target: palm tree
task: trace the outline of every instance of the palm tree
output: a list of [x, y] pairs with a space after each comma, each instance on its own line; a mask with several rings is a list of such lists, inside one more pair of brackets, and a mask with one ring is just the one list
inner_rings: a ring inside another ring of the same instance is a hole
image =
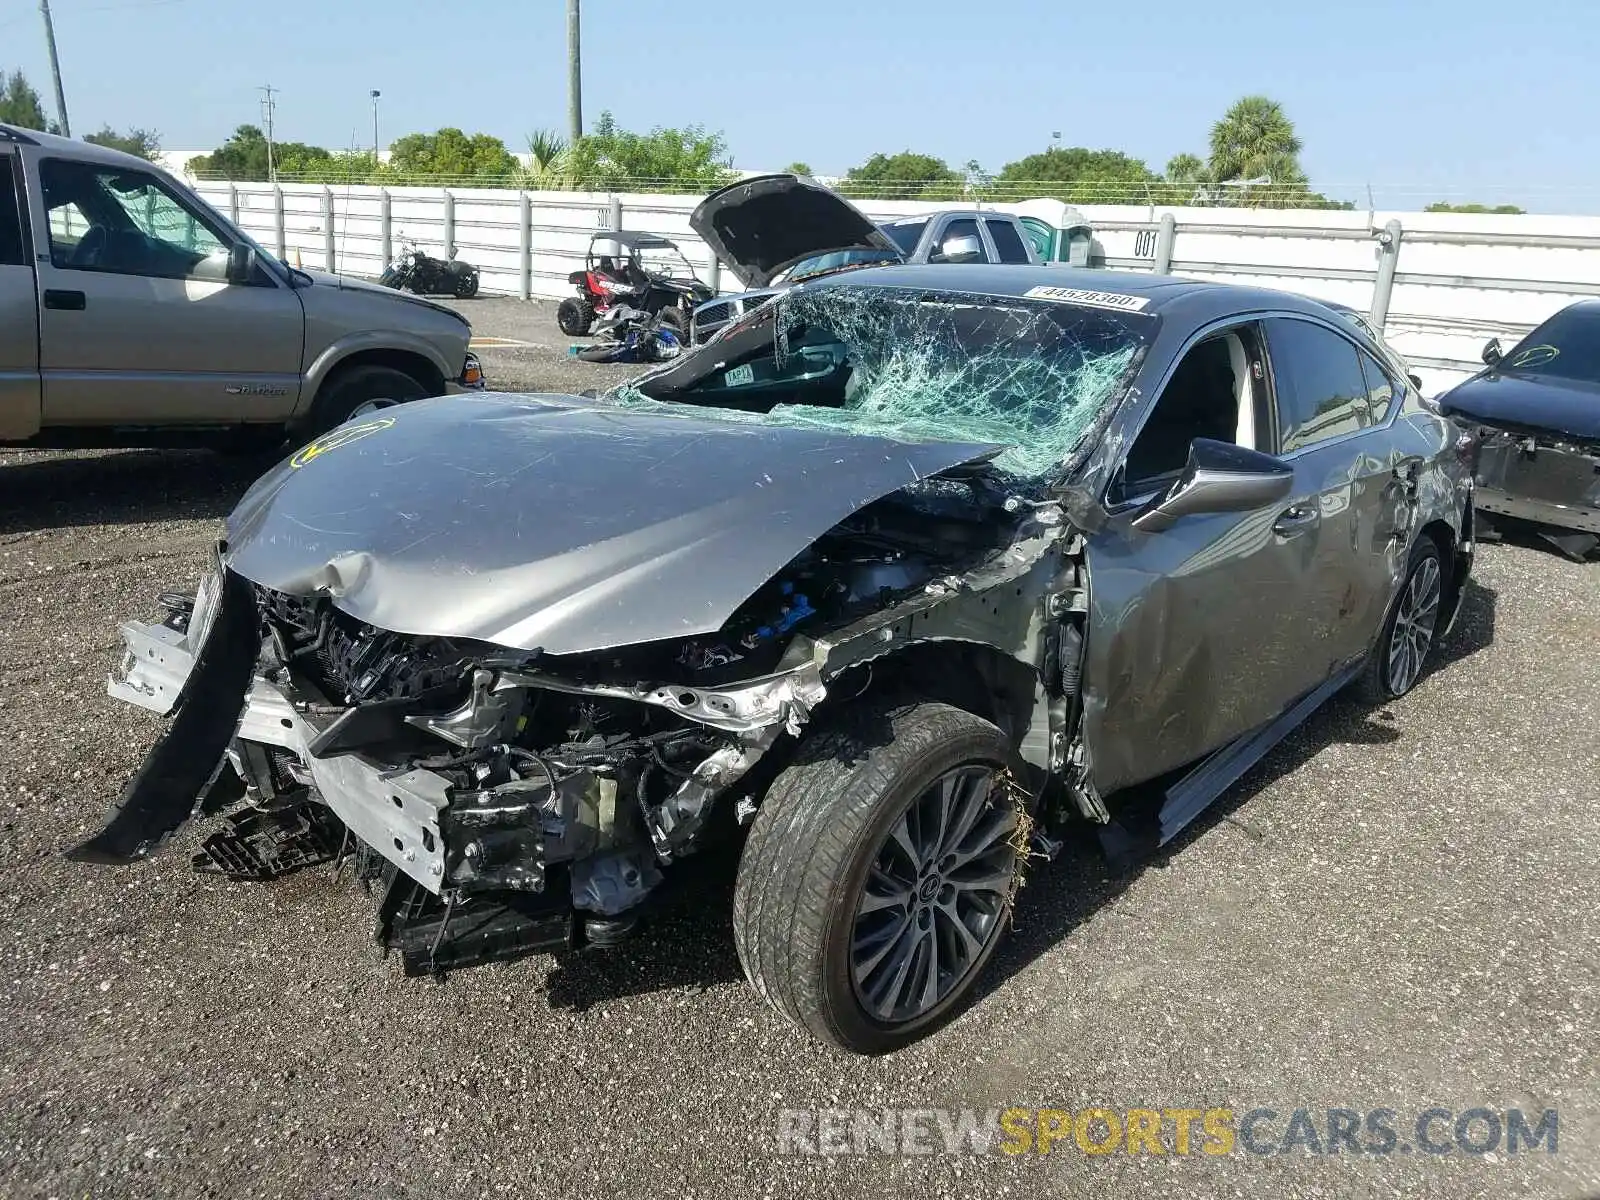
[[527, 143], [531, 162], [525, 172], [525, 186], [534, 190], [558, 190], [568, 186], [571, 167], [568, 142], [553, 131], [541, 129], [530, 135]]
[[1216, 181], [1245, 180], [1268, 177], [1274, 185], [1303, 184], [1306, 178], [1297, 161], [1302, 145], [1281, 105], [1264, 96], [1254, 95], [1238, 100], [1212, 128], [1209, 174]]

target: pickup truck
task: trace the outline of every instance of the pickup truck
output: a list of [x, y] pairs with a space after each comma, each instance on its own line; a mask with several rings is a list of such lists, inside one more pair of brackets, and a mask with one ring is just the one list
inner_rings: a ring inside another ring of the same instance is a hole
[[806, 279], [868, 266], [904, 263], [1040, 264], [1039, 239], [1028, 219], [992, 209], [951, 208], [875, 223], [845, 197], [808, 177], [780, 173], [743, 179], [708, 196], [690, 216], [690, 225], [747, 290], [703, 302], [691, 314], [690, 341], [697, 345], [780, 292]]
[[0, 444], [47, 447], [281, 443], [284, 437], [309, 438], [377, 407], [484, 385], [481, 366], [469, 349], [471, 325], [450, 308], [365, 281], [295, 269], [268, 253], [176, 178], [143, 159], [73, 140], [0, 124]]

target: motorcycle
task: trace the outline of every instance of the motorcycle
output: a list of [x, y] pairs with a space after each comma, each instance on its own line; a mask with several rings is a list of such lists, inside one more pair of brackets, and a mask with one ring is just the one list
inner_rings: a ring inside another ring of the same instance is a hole
[[448, 295], [463, 299], [475, 297], [479, 288], [479, 272], [476, 266], [458, 259], [445, 260], [433, 257], [419, 250], [411, 239], [402, 239], [402, 250], [385, 270], [378, 281], [381, 285], [422, 295]]

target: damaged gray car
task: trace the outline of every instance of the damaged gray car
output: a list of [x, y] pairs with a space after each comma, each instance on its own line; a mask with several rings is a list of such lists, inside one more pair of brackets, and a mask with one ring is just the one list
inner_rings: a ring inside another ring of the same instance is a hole
[[227, 813], [197, 855], [200, 865], [246, 879], [354, 855], [382, 869], [381, 936], [415, 973], [524, 953], [622, 942], [718, 836], [743, 838], [732, 916], [739, 961], [763, 998], [825, 1043], [879, 1053], [920, 1038], [958, 1012], [1000, 941], [1027, 871], [1074, 827], [1097, 831], [1110, 849], [1169, 841], [1281, 738], [1347, 684], [1381, 703], [1410, 690], [1457, 611], [1472, 560], [1471, 481], [1454, 426], [1429, 410], [1351, 323], [1312, 300], [1266, 291], [1140, 275], [1009, 267], [892, 266], [802, 284], [674, 362], [602, 397], [485, 395], [424, 401], [334, 430], [259, 479], [229, 518], [213, 569], [194, 593], [166, 596], [166, 620], [125, 625], [126, 661], [111, 693], [173, 718], [101, 831], [70, 853], [82, 861], [123, 864], [152, 853], [193, 814]]

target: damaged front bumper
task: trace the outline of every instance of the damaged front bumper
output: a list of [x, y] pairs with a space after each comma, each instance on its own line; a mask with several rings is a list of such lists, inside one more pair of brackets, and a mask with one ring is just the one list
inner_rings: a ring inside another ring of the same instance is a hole
[[1576, 535], [1566, 539], [1579, 558], [1600, 544], [1600, 449], [1485, 427], [1479, 431], [1476, 472], [1476, 507], [1491, 516], [1508, 517]]
[[[383, 862], [392, 888], [402, 879], [413, 898], [385, 900], [386, 922], [421, 902], [444, 906], [444, 923], [456, 905], [488, 901], [535, 914], [544, 932], [511, 938], [522, 951], [572, 941], [569, 924], [588, 920], [603, 935], [615, 928], [664, 880], [660, 868], [695, 850], [711, 810], [788, 730], [795, 732], [825, 691], [814, 667], [726, 687], [628, 687], [582, 683], [539, 674], [522, 663], [463, 666], [458, 696], [389, 698], [353, 703], [324, 691], [305, 657], [315, 646], [292, 650], [258, 601], [256, 588], [219, 565], [192, 597], [168, 597], [166, 621], [123, 625], [123, 668], [107, 682], [110, 695], [173, 719], [121, 796], [105, 828], [68, 854], [79, 861], [122, 864], [153, 854], [228, 778], [242, 788], [248, 807], [205, 846], [216, 867], [236, 877], [263, 878], [275, 873], [236, 831], [266, 828], [281, 842], [285, 828], [326, 847], [317, 861], [343, 857], [346, 847]], [[618, 705], [617, 725], [637, 714], [640, 729], [539, 743], [532, 732], [545, 707]], [[303, 842], [285, 855], [291, 866], [306, 865]], [[369, 647], [356, 657], [363, 665], [381, 661]], [[340, 840], [337, 853], [326, 845], [330, 827]]]

